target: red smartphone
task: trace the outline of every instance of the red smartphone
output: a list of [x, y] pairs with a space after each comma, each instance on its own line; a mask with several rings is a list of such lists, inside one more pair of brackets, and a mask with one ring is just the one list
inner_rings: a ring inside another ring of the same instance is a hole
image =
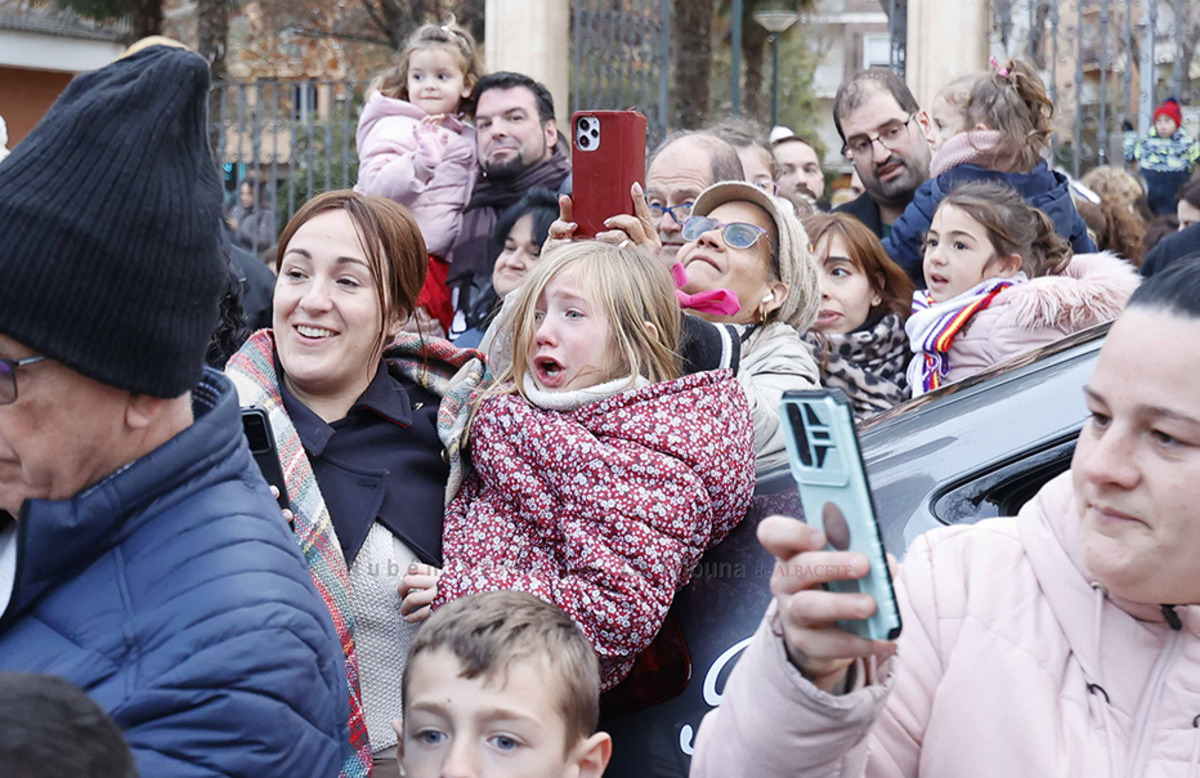
[[573, 220], [578, 226], [575, 236], [589, 238], [606, 229], [603, 221], [618, 214], [634, 215], [631, 187], [635, 181], [644, 184], [647, 126], [645, 115], [631, 111], [578, 111], [573, 114], [572, 123]]

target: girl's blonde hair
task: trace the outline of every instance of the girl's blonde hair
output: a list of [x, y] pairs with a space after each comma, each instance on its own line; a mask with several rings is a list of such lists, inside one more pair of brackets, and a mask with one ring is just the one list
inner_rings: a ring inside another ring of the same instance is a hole
[[674, 283], [660, 259], [639, 249], [621, 248], [597, 241], [580, 241], [554, 250], [538, 262], [520, 287], [514, 308], [503, 324], [510, 330], [505, 335], [513, 347], [511, 363], [497, 380], [497, 391], [524, 393], [524, 381], [528, 370], [526, 360], [537, 329], [535, 317], [537, 301], [551, 281], [565, 273], [573, 273], [580, 287], [589, 295], [599, 314], [606, 317], [610, 332], [610, 347], [616, 350], [629, 375], [639, 375], [654, 383], [679, 378], [683, 373], [679, 347], [682, 313], [676, 297]]
[[966, 127], [971, 128], [981, 125], [1001, 133], [1001, 140], [995, 152], [994, 168], [1002, 171], [1027, 172], [1037, 165], [1049, 143], [1053, 130], [1052, 122], [1054, 106], [1039, 75], [1031, 64], [1023, 60], [1008, 60], [977, 80], [971, 92], [966, 111]]
[[[456, 25], [453, 16], [444, 24], [426, 24], [417, 29], [408, 39], [394, 66], [377, 77], [368, 88], [368, 92], [377, 90], [386, 97], [409, 101], [407, 86], [409, 63], [412, 54], [421, 49], [436, 47], [444, 47], [454, 52], [464, 75], [464, 86], [470, 90], [486, 74], [477, 54], [475, 40], [467, 30]], [[460, 113], [472, 118], [474, 107], [473, 102], [468, 98], [460, 102]]]
[[1000, 256], [1017, 255], [1022, 258], [1022, 269], [1029, 278], [1062, 274], [1073, 257], [1070, 245], [1055, 232], [1053, 221], [1042, 211], [1031, 206], [1011, 187], [991, 182], [969, 182], [957, 187], [939, 204], [939, 208], [950, 206], [960, 209], [984, 228], [994, 251]]

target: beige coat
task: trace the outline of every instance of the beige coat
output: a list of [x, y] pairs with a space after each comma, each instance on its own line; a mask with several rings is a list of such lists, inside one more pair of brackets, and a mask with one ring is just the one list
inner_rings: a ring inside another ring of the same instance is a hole
[[737, 376], [748, 398], [753, 419], [756, 450], [756, 470], [759, 474], [786, 464], [787, 458], [783, 434], [778, 415], [778, 407], [784, 392], [790, 390], [814, 389], [819, 387], [819, 368], [795, 329], [781, 322], [773, 322], [754, 330], [742, 345], [739, 370]]

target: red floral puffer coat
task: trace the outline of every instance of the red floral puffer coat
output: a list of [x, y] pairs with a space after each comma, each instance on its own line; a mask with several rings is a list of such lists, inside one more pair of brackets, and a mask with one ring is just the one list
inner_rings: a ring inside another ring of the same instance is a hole
[[475, 417], [470, 440], [473, 471], [448, 507], [443, 536], [444, 567], [433, 608], [466, 595], [491, 590], [523, 590], [556, 605], [573, 618], [597, 651], [605, 690], [621, 680], [658, 631], [676, 591], [687, 583], [702, 554], [726, 536], [746, 514], [754, 488], [754, 442], [749, 406], [741, 388], [728, 370], [694, 375], [619, 394], [566, 413], [538, 409], [518, 395], [503, 395], [484, 401]]

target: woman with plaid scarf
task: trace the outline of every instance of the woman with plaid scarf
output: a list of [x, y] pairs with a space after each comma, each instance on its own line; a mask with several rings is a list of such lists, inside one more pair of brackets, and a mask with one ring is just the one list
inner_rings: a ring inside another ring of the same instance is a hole
[[[342, 641], [350, 693], [350, 736], [353, 753], [343, 768], [343, 776], [370, 776], [373, 765], [395, 773], [395, 734], [390, 723], [401, 715], [401, 672], [414, 629], [399, 616], [398, 579], [414, 563], [441, 565], [441, 542], [446, 490], [459, 481], [459, 413], [486, 375], [480, 354], [399, 331], [416, 304], [426, 273], [426, 251], [420, 231], [408, 210], [386, 199], [335, 190], [305, 204], [285, 228], [279, 242], [279, 274], [274, 293], [273, 329], [258, 331], [226, 365], [243, 405], [266, 409], [282, 464], [297, 538]], [[438, 421], [444, 414], [447, 445], [439, 438]]]

